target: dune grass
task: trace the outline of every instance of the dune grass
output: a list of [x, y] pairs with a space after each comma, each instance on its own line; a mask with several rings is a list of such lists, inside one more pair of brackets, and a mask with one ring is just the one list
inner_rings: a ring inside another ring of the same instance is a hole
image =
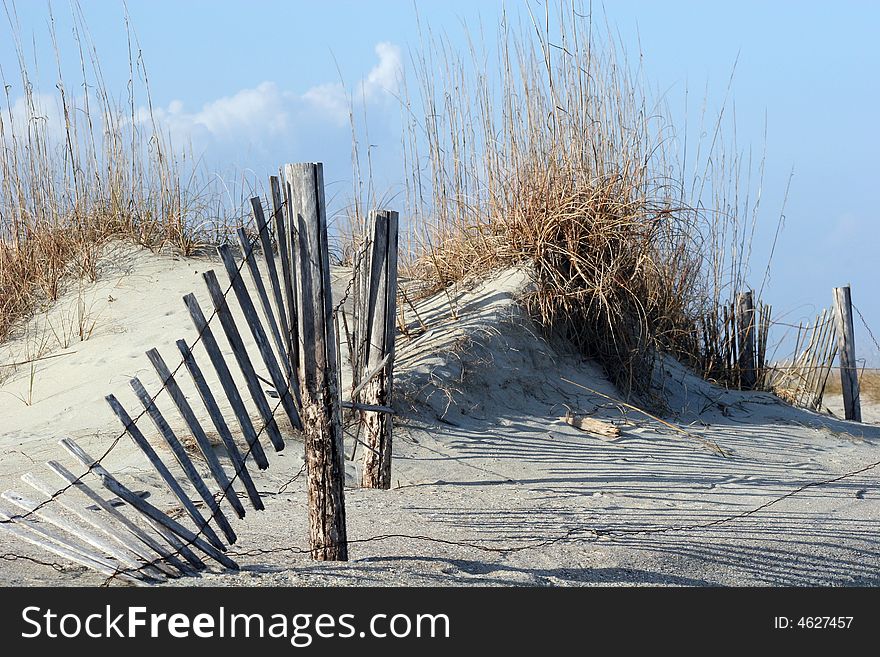
[[574, 2], [560, 2], [522, 29], [501, 21], [493, 48], [475, 38], [469, 53], [459, 53], [426, 30], [414, 59], [418, 87], [406, 101], [410, 116], [407, 141], [409, 212], [419, 237], [407, 273], [430, 283], [427, 289], [438, 290], [512, 264], [529, 263], [536, 290], [524, 301], [540, 325], [574, 343], [586, 356], [597, 359], [623, 392], [650, 395], [658, 354], [665, 351], [694, 364], [700, 362], [700, 331], [705, 316], [720, 321], [720, 305], [744, 288], [757, 204], [742, 188], [743, 160], [724, 154], [721, 116], [707, 131], [710, 142], [687, 170], [679, 154], [682, 146], [664, 103], [652, 100], [639, 70], [628, 63], [625, 50], [610, 37], [599, 39], [589, 11]]
[[[859, 372], [859, 391], [861, 400], [880, 404], [880, 370], [874, 369], [865, 369]], [[842, 395], [842, 389], [840, 377], [838, 370], [834, 367], [828, 379], [825, 390], [825, 395]]]
[[[458, 52], [426, 30], [413, 58], [412, 94], [403, 93], [409, 122], [403, 134], [407, 198], [406, 274], [423, 282], [422, 290], [439, 291], [510, 265], [528, 263], [535, 279], [534, 291], [523, 301], [541, 326], [575, 344], [584, 355], [598, 360], [621, 390], [647, 396], [652, 390], [658, 354], [665, 352], [699, 364], [703, 318], [719, 318], [719, 305], [744, 288], [757, 204], [739, 190], [743, 161], [724, 154], [721, 117], [706, 129], [710, 145], [685, 167], [666, 105], [653, 101], [639, 72], [627, 60], [625, 50], [610, 37], [599, 39], [590, 14], [576, 2], [563, 1], [523, 28], [502, 20], [492, 48], [473, 39], [469, 52]], [[87, 46], [80, 53], [83, 95], [70, 94], [59, 69], [55, 95], [38, 94], [19, 42], [20, 81], [7, 84], [6, 110], [0, 117], [0, 341], [41, 302], [57, 299], [66, 281], [76, 277], [94, 278], [101, 245], [119, 237], [153, 248], [169, 246], [187, 254], [216, 239], [206, 228], [224, 223], [211, 192], [196, 182], [196, 163], [168, 142], [152, 114], [146, 73], [131, 34], [130, 76], [127, 102], [117, 103], [104, 85], [96, 52]], [[352, 261], [366, 211], [354, 201], [351, 224], [339, 248], [343, 260]], [[80, 22], [78, 42], [88, 44], [87, 32]], [[10, 89], [22, 90], [23, 98], [13, 103]]]
[[81, 23], [77, 29], [82, 77], [72, 88], [63, 79], [60, 54], [56, 47], [57, 72], [55, 93], [39, 94], [11, 7], [8, 17], [19, 60], [18, 80], [2, 79], [6, 90], [5, 104], [0, 119], [0, 342], [8, 336], [13, 327], [42, 303], [56, 301], [67, 281], [83, 277], [94, 280], [101, 248], [111, 239], [125, 239], [151, 248], [172, 247], [186, 254], [193, 253], [205, 239], [208, 199], [194, 176], [185, 177], [183, 171], [193, 170], [185, 154], [174, 150], [149, 112], [142, 112], [140, 93], [150, 108], [147, 80], [140, 53], [130, 49], [130, 78], [128, 104], [115, 102], [104, 83], [97, 56]]

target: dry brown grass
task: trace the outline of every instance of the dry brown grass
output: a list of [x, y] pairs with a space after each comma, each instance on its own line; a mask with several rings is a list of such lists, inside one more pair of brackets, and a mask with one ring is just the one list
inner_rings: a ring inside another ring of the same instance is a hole
[[[717, 133], [705, 155], [707, 167], [689, 180], [671, 150], [673, 131], [662, 105], [651, 103], [643, 84], [612, 39], [596, 40], [591, 20], [576, 3], [561, 3], [520, 32], [504, 21], [499, 27], [495, 60], [483, 45], [475, 44], [467, 55], [458, 54], [443, 40], [427, 35], [417, 56], [418, 98], [407, 102], [412, 115], [405, 149], [409, 165], [408, 200], [420, 238], [406, 274], [427, 281], [437, 290], [514, 263], [531, 263], [537, 290], [525, 301], [540, 324], [570, 340], [589, 356], [597, 359], [622, 391], [649, 394], [657, 355], [662, 350], [698, 362], [700, 320], [742, 285], [749, 233], [745, 228], [735, 164], [715, 148]], [[704, 189], [712, 188], [716, 201], [711, 211], [703, 207]], [[732, 185], [734, 193], [728, 202], [724, 185]], [[725, 184], [706, 185], [713, 175]]]
[[[859, 379], [859, 387], [861, 400], [880, 404], [880, 370], [872, 369], [866, 369], [860, 372]], [[841, 380], [836, 367], [832, 371], [825, 388], [825, 395], [842, 395]]]
[[116, 103], [105, 87], [95, 51], [88, 48], [89, 38], [80, 22], [77, 37], [84, 45], [80, 55], [83, 80], [75, 86], [89, 90], [82, 96], [70, 92], [61, 74], [61, 55], [55, 50], [59, 63], [55, 93], [49, 96], [38, 93], [14, 18], [14, 5], [9, 20], [19, 59], [19, 80], [3, 80], [7, 92], [0, 116], [0, 328], [0, 342], [7, 337], [14, 326], [40, 303], [57, 300], [67, 280], [82, 277], [94, 280], [101, 247], [110, 239], [127, 239], [152, 248], [172, 247], [188, 254], [197, 249], [204, 238], [202, 219], [207, 210], [194, 178], [183, 178], [187, 160], [171, 148], [151, 115], [144, 117], [139, 110], [138, 79], [144, 82], [140, 92], [150, 98], [140, 55], [132, 51], [130, 63], [132, 78], [127, 106]]

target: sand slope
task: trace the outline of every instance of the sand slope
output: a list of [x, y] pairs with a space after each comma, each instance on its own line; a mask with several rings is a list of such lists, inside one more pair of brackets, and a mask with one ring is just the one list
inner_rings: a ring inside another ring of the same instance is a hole
[[[538, 337], [514, 301], [526, 278], [515, 270], [472, 288], [427, 299], [404, 311], [409, 335], [399, 335], [396, 375], [394, 490], [377, 491], [355, 488], [357, 461], [348, 464], [347, 514], [352, 562], [320, 565], [305, 557], [306, 515], [301, 442], [291, 434], [284, 452], [270, 453], [271, 468], [256, 479], [268, 507], [235, 524], [240, 540], [230, 551], [245, 570], [177, 581], [181, 585], [369, 584], [588, 585], [668, 584], [681, 585], [879, 585], [880, 571], [876, 534], [880, 505], [876, 469], [773, 501], [806, 485], [830, 479], [880, 461], [880, 427], [850, 423], [788, 407], [769, 394], [726, 392], [701, 381], [677, 364], [666, 362], [662, 375], [672, 422], [688, 436], [605, 398], [618, 394], [595, 366]], [[108, 256], [100, 282], [75, 291], [33, 323], [23, 336], [0, 347], [0, 364], [21, 360], [31, 340], [82, 296], [94, 302], [95, 328], [89, 340], [54, 347], [55, 353], [76, 352], [37, 363], [29, 404], [30, 366], [19, 367], [0, 384], [0, 486], [32, 493], [17, 477], [30, 470], [52, 481], [40, 463], [52, 457], [70, 462], [56, 444], [57, 436], [72, 435], [98, 455], [121, 433], [102, 396], [112, 392], [131, 410], [138, 407], [126, 381], [139, 375], [150, 390], [157, 384], [143, 351], [157, 346], [171, 364], [176, 364], [174, 340], [195, 336], [180, 297], [191, 291], [209, 308], [200, 273], [219, 264], [202, 259], [185, 260], [118, 246]], [[102, 576], [65, 563], [61, 574], [46, 566], [7, 558], [0, 562], [0, 584], [98, 584]], [[123, 437], [107, 459], [107, 467], [160, 505], [171, 501], [139, 452]], [[621, 428], [620, 438], [605, 441], [561, 421], [567, 411], [607, 420]], [[54, 558], [0, 533], [0, 554], [20, 554], [51, 562]], [[730, 454], [723, 459], [699, 441], [715, 442]], [[335, 281], [340, 296], [346, 287], [342, 270]], [[166, 417], [178, 419], [166, 403]]]

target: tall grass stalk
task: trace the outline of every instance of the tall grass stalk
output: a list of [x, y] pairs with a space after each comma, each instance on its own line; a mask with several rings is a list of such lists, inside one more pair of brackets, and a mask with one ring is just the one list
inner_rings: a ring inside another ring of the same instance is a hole
[[78, 6], [74, 4], [74, 38], [79, 47], [80, 79], [75, 87], [68, 85], [62, 73], [62, 55], [56, 41], [54, 19], [49, 22], [57, 66], [54, 94], [39, 93], [33, 64], [29, 64], [13, 4], [4, 3], [12, 44], [19, 58], [18, 80], [7, 79], [2, 71], [6, 105], [0, 108], [0, 341], [40, 302], [57, 300], [66, 279], [84, 276], [94, 279], [102, 246], [110, 239], [127, 239], [152, 248], [170, 246], [188, 254], [200, 247], [209, 209], [195, 176], [183, 173], [197, 169], [185, 152], [174, 151], [153, 115], [145, 69], [136, 39], [126, 23], [129, 51], [128, 97], [124, 103], [116, 101], [105, 84], [98, 58], [84, 25]]
[[422, 44], [412, 61], [419, 87], [406, 101], [410, 119], [406, 142], [408, 212], [420, 237], [409, 273], [441, 288], [513, 264], [529, 263], [536, 286], [525, 302], [541, 325], [573, 342], [585, 355], [598, 359], [622, 391], [649, 395], [658, 354], [664, 350], [697, 363], [700, 357], [700, 323], [736, 291], [744, 287], [758, 201], [749, 195], [752, 161], [726, 150], [724, 109], [709, 131], [709, 140], [688, 166], [665, 103], [652, 101], [640, 69], [632, 66], [623, 47], [611, 36], [599, 39], [591, 15], [576, 2], [561, 2], [522, 28], [502, 18], [494, 47], [473, 38], [468, 53], [458, 53], [446, 40], [422, 28]]

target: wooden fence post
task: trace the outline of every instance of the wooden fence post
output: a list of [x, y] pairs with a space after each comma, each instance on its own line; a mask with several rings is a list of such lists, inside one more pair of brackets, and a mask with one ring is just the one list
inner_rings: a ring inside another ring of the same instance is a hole
[[[384, 210], [372, 213], [373, 238], [369, 257], [364, 265], [368, 270], [368, 281], [363, 297], [366, 333], [364, 337], [363, 361], [365, 369], [360, 399], [354, 399], [373, 406], [390, 406], [393, 386], [393, 366], [396, 326], [397, 259], [398, 237], [398, 212]], [[361, 417], [365, 433], [365, 453], [363, 462], [362, 487], [388, 489], [391, 485], [392, 437], [393, 418], [389, 413], [361, 410]]]
[[833, 292], [837, 329], [840, 372], [845, 414], [845, 419], [861, 422], [861, 414], [858, 373], [856, 360], [851, 295], [851, 291], [849, 286], [834, 288]]
[[329, 258], [322, 163], [286, 164], [284, 170], [285, 178], [290, 190], [289, 223], [295, 257], [295, 293], [297, 298], [299, 353], [298, 373], [300, 380], [308, 487], [310, 546], [312, 558], [318, 560], [348, 560], [344, 499], [344, 450], [342, 429], [339, 423], [338, 377]]
[[754, 389], [757, 381], [756, 362], [756, 346], [755, 311], [752, 292], [748, 291], [738, 295], [737, 299], [738, 333], [740, 384], [741, 389], [750, 390]]

